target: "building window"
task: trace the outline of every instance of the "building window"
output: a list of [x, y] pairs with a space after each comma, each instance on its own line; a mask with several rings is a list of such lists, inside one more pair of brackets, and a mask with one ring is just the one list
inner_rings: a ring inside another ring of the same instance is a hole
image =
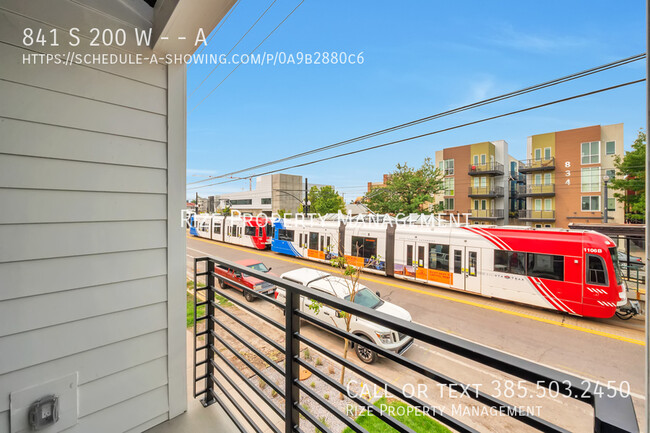
[[233, 205], [251, 205], [252, 203], [252, 199], [241, 199], [239, 200], [230, 200], [230, 204]]
[[611, 155], [615, 154], [615, 141], [610, 141], [606, 142], [606, 155]]
[[473, 161], [475, 166], [478, 165], [479, 161], [479, 157], [478, 155], [474, 155], [473, 157]]
[[485, 154], [481, 154], [481, 165], [486, 165], [486, 156]]
[[600, 162], [600, 141], [595, 141], [593, 142], [589, 142], [581, 143], [581, 164], [594, 164]]
[[454, 159], [447, 159], [449, 160], [444, 160], [442, 163], [441, 169], [444, 173], [444, 175], [454, 175]]
[[474, 200], [474, 208], [475, 210], [479, 210], [479, 202], [478, 200]]
[[537, 161], [541, 160], [542, 149], [540, 148], [536, 148], [534, 151], [535, 160]]
[[535, 174], [534, 177], [534, 184], [536, 185], [540, 185], [541, 183], [542, 175], [540, 174]]
[[546, 160], [550, 160], [551, 158], [551, 149], [550, 147], [546, 147], [545, 149], [544, 147], [544, 159]]
[[486, 210], [487, 206], [487, 201], [485, 200], [481, 200], [481, 210]]
[[485, 188], [487, 184], [487, 178], [484, 176], [480, 178], [480, 186], [483, 188]]
[[261, 204], [264, 205], [270, 205], [271, 203], [271, 198], [262, 198], [261, 200]]
[[544, 209], [547, 210], [551, 210], [553, 209], [552, 204], [552, 199], [545, 199], [544, 202]]
[[608, 176], [610, 180], [614, 180], [615, 178], [615, 170], [613, 169], [609, 169], [607, 170], [606, 171], [606, 175]]
[[540, 199], [535, 199], [534, 202], [534, 210], [537, 211], [541, 211], [542, 209], [542, 200]]
[[454, 198], [445, 198], [444, 201], [444, 210], [453, 210], [454, 208]]
[[599, 211], [600, 209], [600, 196], [584, 196], [580, 199], [582, 199], [582, 205], [581, 207], [582, 211]]
[[600, 192], [600, 167], [591, 167], [589, 168], [581, 168], [581, 192]]
[[552, 174], [550, 173], [545, 173], [544, 176], [544, 185], [551, 185], [552, 183]]
[[608, 198], [607, 201], [607, 207], [608, 211], [615, 211], [615, 198]]
[[445, 197], [446, 196], [454, 196], [454, 192], [455, 180], [454, 178], [444, 178], [442, 184], [443, 189]]

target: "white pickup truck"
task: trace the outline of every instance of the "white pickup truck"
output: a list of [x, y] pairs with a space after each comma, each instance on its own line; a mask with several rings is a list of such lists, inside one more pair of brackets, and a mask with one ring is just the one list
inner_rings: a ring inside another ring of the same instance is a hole
[[[362, 318], [353, 315], [350, 325], [350, 332], [374, 343], [382, 348], [402, 354], [413, 344], [413, 338]], [[346, 300], [350, 300], [350, 289], [348, 280], [318, 270], [307, 268], [303, 268], [283, 273], [281, 278]], [[358, 283], [354, 303], [368, 307], [389, 315], [408, 321], [412, 320], [411, 316], [408, 311], [403, 308], [382, 299], [365, 286]], [[342, 330], [346, 329], [345, 321], [338, 310], [326, 305], [322, 305], [317, 312], [308, 307], [313, 303], [310, 299], [301, 296], [300, 310], [319, 319], [332, 324]], [[373, 363], [377, 358], [377, 354], [372, 350], [361, 345], [355, 345], [351, 343], [359, 359], [365, 363]], [[276, 291], [276, 299], [285, 303], [285, 290], [279, 287]]]

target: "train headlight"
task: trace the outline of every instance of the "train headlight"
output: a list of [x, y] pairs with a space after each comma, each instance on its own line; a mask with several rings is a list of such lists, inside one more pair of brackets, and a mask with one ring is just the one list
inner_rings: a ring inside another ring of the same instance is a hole
[[376, 334], [382, 344], [389, 344], [393, 343], [393, 339], [392, 334], [391, 332], [387, 332], [383, 333], [376, 332]]

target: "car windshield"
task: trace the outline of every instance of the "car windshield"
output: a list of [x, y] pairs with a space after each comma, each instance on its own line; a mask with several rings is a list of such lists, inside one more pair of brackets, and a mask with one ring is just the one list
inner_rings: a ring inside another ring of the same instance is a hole
[[622, 284], [621, 270], [618, 256], [616, 247], [612, 247], [614, 248], [609, 248], [610, 253], [613, 263], [616, 276], [616, 281], [618, 285]]
[[[367, 307], [372, 308], [376, 308], [382, 304], [383, 302], [377, 295], [367, 288], [363, 288], [357, 292], [354, 298], [354, 303]], [[349, 295], [345, 297], [345, 300], [350, 301], [350, 295]]]
[[258, 271], [263, 272], [268, 272], [268, 269], [263, 263], [259, 262], [261, 263], [256, 263], [248, 266], [248, 268]]

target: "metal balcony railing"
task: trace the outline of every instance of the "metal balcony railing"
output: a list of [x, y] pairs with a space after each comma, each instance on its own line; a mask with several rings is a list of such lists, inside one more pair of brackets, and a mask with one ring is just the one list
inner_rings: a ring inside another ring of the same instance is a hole
[[504, 168], [503, 164], [496, 162], [488, 162], [481, 164], [469, 164], [468, 169], [468, 173], [470, 176], [475, 175], [504, 175]]
[[519, 210], [519, 219], [524, 220], [536, 221], [551, 220], [555, 220], [555, 210]]
[[474, 186], [470, 186], [469, 189], [468, 196], [473, 197], [502, 197], [504, 194], [504, 187], [498, 186], [480, 186], [478, 187]]
[[504, 209], [471, 209], [467, 212], [472, 214], [468, 217], [471, 219], [504, 219]]
[[518, 196], [524, 197], [531, 196], [551, 196], [555, 195], [555, 184], [533, 184], [531, 185], [519, 185], [516, 191]]
[[520, 172], [525, 173], [537, 171], [551, 170], [555, 169], [555, 157], [551, 157], [547, 159], [529, 159], [520, 161], [519, 170]]
[[[494, 409], [536, 430], [547, 432], [563, 432], [567, 430], [479, 389], [476, 385], [466, 384], [395, 352], [387, 350], [300, 310], [301, 298], [311, 299], [333, 308], [384, 326], [398, 333], [408, 335], [422, 344], [431, 345], [515, 377], [540, 389], [550, 390], [593, 406], [594, 432], [639, 432], [631, 398], [616, 391], [585, 380], [464, 339], [383, 313], [219, 258], [203, 257], [194, 260], [194, 310], [196, 319], [194, 326], [194, 374], [193, 393], [195, 398], [201, 397], [205, 407], [217, 402], [241, 432], [266, 431], [291, 433], [304, 431], [306, 422], [324, 433], [332, 430], [299, 403], [301, 395], [305, 395], [355, 432], [368, 433], [365, 429], [323, 397], [299, 380], [301, 368], [306, 369], [337, 391], [347, 395], [346, 387], [300, 357], [300, 343], [307, 346], [358, 375], [369, 385], [374, 384], [406, 404], [427, 410], [430, 416], [455, 431], [478, 433], [476, 429], [398, 386], [335, 353], [303, 334], [301, 330], [301, 319], [373, 351], [421, 378], [463, 394], [477, 403]], [[216, 265], [221, 265], [273, 284], [285, 290], [286, 302], [282, 303], [271, 297], [261, 295], [234, 281], [225, 279], [213, 271]], [[267, 302], [284, 311], [283, 324], [252, 307], [238, 295], [219, 287], [218, 280], [257, 296], [257, 302]], [[374, 406], [361, 394], [348, 397], [399, 432], [415, 433], [389, 413]], [[226, 320], [233, 321], [284, 355], [284, 361], [274, 362], [250, 341], [225, 324]], [[285, 401], [279, 407], [227, 357], [231, 354]], [[267, 375], [227, 341], [227, 337], [239, 342], [268, 366]], [[248, 312], [284, 336], [284, 341], [280, 343], [269, 337], [269, 330], [247, 324]], [[230, 312], [215, 299], [217, 294], [236, 305], [237, 313]], [[285, 379], [276, 383], [267, 376], [269, 370]], [[198, 307], [205, 308], [207, 314], [196, 317]], [[200, 277], [205, 279], [206, 287], [196, 286]]]

